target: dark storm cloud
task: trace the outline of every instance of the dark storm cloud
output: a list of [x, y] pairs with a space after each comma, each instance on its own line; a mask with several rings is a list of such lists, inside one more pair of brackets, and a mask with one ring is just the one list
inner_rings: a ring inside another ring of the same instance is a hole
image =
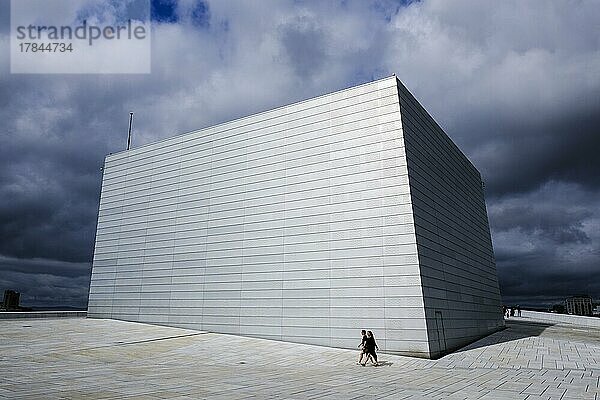
[[458, 137], [458, 142], [464, 142], [462, 147], [467, 149], [482, 148], [480, 153], [475, 152], [474, 162], [479, 166], [486, 180], [487, 194], [491, 197], [500, 197], [507, 194], [532, 191], [550, 180], [578, 183], [590, 188], [600, 188], [600, 157], [596, 156], [596, 149], [600, 148], [600, 92], [597, 92], [597, 98], [580, 106], [580, 109], [564, 109], [560, 115], [550, 111], [540, 121], [538, 114], [534, 120], [512, 119], [509, 114], [501, 118], [491, 116], [485, 121], [469, 121], [470, 125], [456, 128], [462, 132], [469, 132], [473, 137], [466, 138]]
[[1, 92], [2, 98], [9, 98], [10, 102], [0, 110], [0, 116], [5, 123], [3, 127], [3, 144], [1, 152], [0, 167], [2, 171], [0, 193], [0, 254], [11, 257], [44, 258], [75, 262], [89, 260], [94, 236], [93, 225], [97, 208], [99, 189], [100, 169], [107, 146], [97, 133], [86, 136], [85, 132], [95, 132], [85, 115], [94, 115], [83, 106], [79, 107], [70, 96], [68, 83], [61, 77], [50, 83], [38, 77], [32, 78], [16, 77], [8, 79], [1, 80], [8, 83]]
[[600, 271], [596, 268], [579, 270], [579, 273], [573, 273], [573, 270], [565, 268], [564, 266], [551, 263], [552, 254], [539, 253], [539, 257], [524, 257], [517, 260], [511, 257], [507, 258], [499, 257], [502, 264], [502, 273], [499, 277], [505, 303], [513, 305], [517, 304], [535, 306], [556, 304], [561, 303], [568, 297], [580, 294], [592, 295], [600, 292]]
[[[600, 298], [598, 272], [600, 264], [600, 158], [595, 154], [600, 147], [600, 32], [596, 27], [600, 9], [591, 2], [447, 1], [402, 2], [388, 1], [307, 2], [265, 1], [249, 3], [222, 0], [213, 2], [181, 1], [168, 12], [177, 17], [153, 26], [152, 75], [10, 75], [7, 56], [0, 60], [0, 287], [21, 290], [25, 304], [86, 305], [101, 177], [100, 169], [105, 154], [124, 149], [128, 112], [135, 111], [133, 146], [396, 73], [481, 171], [485, 181], [492, 233], [503, 296], [507, 302], [546, 304], [570, 294], [584, 292]], [[9, 0], [0, 0], [0, 52], [8, 55]]]
[[47, 275], [41, 273], [36, 275], [19, 273], [3, 274], [0, 278], [0, 285], [3, 287], [9, 287], [17, 291], [21, 294], [20, 301], [21, 305], [38, 309], [51, 308], [56, 308], [63, 309], [67, 308], [84, 309], [87, 307], [87, 295], [89, 288], [89, 275], [75, 278], [71, 278], [63, 276]]
[[600, 234], [599, 230], [600, 212], [597, 206], [600, 195], [600, 190], [594, 190], [580, 184], [570, 183], [548, 182], [535, 191], [506, 195], [490, 202], [489, 213], [494, 240], [495, 254], [503, 297], [508, 304], [527, 304], [534, 305], [551, 304], [574, 294], [588, 294], [596, 297], [600, 289], [598, 277], [600, 272]]
[[33, 307], [43, 308], [48, 307], [60, 307], [85, 308], [87, 304], [87, 294], [89, 287], [90, 271], [91, 267], [90, 263], [72, 263], [46, 259], [23, 259], [0, 256], [0, 287], [13, 289], [21, 293], [21, 304]]
[[545, 271], [539, 263], [512, 268], [506, 266], [500, 276], [500, 283], [502, 290], [504, 303], [508, 305], [520, 305], [528, 307], [548, 307], [554, 304], [563, 304], [566, 298], [576, 295], [588, 295], [600, 292], [600, 286], [596, 283], [600, 278], [600, 273], [594, 271], [588, 274], [557, 273]]
[[4, 271], [34, 275], [41, 274], [58, 277], [78, 278], [79, 277], [89, 277], [90, 269], [89, 263], [75, 263], [65, 262], [48, 259], [33, 258], [27, 259], [11, 258], [2, 256], [0, 259], [0, 268]]
[[585, 210], [568, 211], [559, 213], [553, 208], [544, 209], [531, 204], [508, 207], [490, 214], [490, 219], [493, 223], [494, 228], [497, 232], [517, 229], [524, 233], [531, 235], [536, 234], [553, 243], [551, 244], [580, 243], [586, 243], [590, 242], [589, 236], [583, 229], [583, 222], [589, 218], [593, 213]]

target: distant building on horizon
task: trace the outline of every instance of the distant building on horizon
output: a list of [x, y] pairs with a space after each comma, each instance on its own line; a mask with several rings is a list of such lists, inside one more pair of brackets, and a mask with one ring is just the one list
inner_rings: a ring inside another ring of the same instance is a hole
[[2, 305], [2, 309], [6, 311], [18, 311], [20, 308], [19, 304], [20, 300], [20, 293], [13, 290], [5, 290]]
[[395, 76], [371, 82], [107, 156], [105, 162], [87, 316], [143, 322], [286, 341], [355, 349], [362, 329], [372, 330], [382, 351], [434, 359], [504, 327], [501, 299], [480, 173], [420, 104]]
[[566, 299], [565, 303], [567, 315], [568, 314], [584, 316], [593, 316], [593, 302], [591, 297], [586, 295], [580, 295], [578, 296], [574, 296]]

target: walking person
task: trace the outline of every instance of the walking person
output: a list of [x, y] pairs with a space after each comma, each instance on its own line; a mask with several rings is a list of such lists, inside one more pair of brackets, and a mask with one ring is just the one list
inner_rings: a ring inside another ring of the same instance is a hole
[[517, 307], [517, 313], [518, 317], [521, 317], [521, 308], [519, 304]]
[[361, 342], [358, 346], [360, 349], [360, 353], [359, 358], [357, 364], [361, 364], [362, 366], [362, 362], [363, 356], [367, 357], [366, 349], [366, 345], [367, 337], [366, 332], [365, 330], [361, 330], [361, 334], [362, 338]]
[[374, 366], [378, 366], [377, 356], [376, 349], [379, 350], [374, 337], [373, 333], [369, 330], [367, 333], [367, 338], [365, 344], [365, 349], [366, 357], [365, 361], [360, 365], [365, 366], [369, 358]]

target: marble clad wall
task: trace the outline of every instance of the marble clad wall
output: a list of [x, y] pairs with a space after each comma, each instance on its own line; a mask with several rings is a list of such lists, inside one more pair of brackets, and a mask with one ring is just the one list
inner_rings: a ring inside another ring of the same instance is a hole
[[[408, 169], [401, 106], [408, 111], [394, 76], [107, 156], [104, 171], [88, 309], [89, 317], [127, 320], [327, 346], [356, 348], [361, 328], [373, 329], [381, 350], [424, 357], [435, 356], [441, 349], [429, 347], [439, 342], [429, 321], [438, 309], [450, 310], [428, 300], [438, 284], [433, 268], [420, 252], [427, 250], [426, 235], [420, 231], [426, 219], [415, 204], [426, 199], [415, 190], [421, 171]], [[460, 338], [485, 334], [480, 323], [465, 326], [468, 331]], [[493, 256], [488, 229], [486, 242], [481, 244], [481, 257]], [[476, 279], [496, 273], [487, 263]], [[472, 204], [482, 204], [482, 192], [469, 193], [477, 197]], [[443, 316], [445, 324], [454, 332], [455, 326]], [[460, 276], [447, 274], [447, 279], [454, 280]], [[412, 124], [411, 138], [418, 136]], [[449, 331], [446, 341], [454, 340]]]

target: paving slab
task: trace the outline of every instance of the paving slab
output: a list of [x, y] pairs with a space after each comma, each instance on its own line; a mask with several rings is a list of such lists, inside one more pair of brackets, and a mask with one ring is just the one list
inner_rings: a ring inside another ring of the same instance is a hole
[[571, 326], [538, 322], [523, 317], [507, 320], [507, 328], [437, 360], [428, 360], [385, 354], [379, 355], [383, 365], [377, 367], [356, 365], [357, 351], [266, 340], [114, 320], [73, 318], [66, 319], [1, 320], [0, 328], [0, 399], [300, 399], [587, 399], [600, 400], [600, 328], [575, 329]]

